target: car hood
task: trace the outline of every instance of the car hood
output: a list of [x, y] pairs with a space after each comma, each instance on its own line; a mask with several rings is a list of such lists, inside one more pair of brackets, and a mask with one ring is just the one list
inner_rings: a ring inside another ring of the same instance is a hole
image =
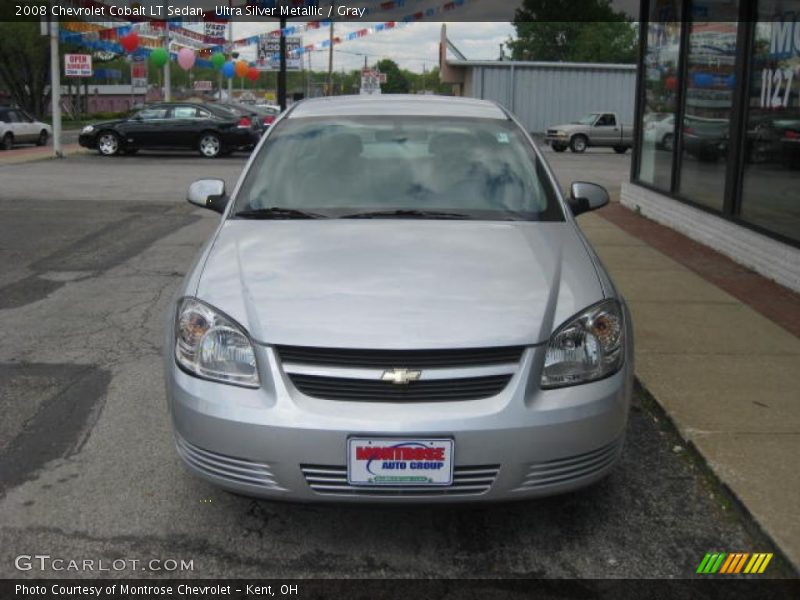
[[268, 221], [229, 220], [222, 225], [208, 254], [196, 291], [197, 297], [222, 310], [247, 328], [254, 340], [260, 343], [380, 349], [422, 349], [534, 344], [546, 341], [556, 325], [604, 296], [595, 267], [573, 224], [566, 222], [536, 223], [386, 220], [350, 221], [300, 220]]
[[569, 131], [584, 129], [589, 126], [573, 123], [571, 124], [561, 124], [548, 127], [548, 129], [554, 130]]

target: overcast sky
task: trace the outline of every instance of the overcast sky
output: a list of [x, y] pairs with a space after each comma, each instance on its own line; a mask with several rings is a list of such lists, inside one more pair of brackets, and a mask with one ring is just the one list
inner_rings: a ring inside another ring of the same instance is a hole
[[[397, 29], [378, 32], [357, 40], [345, 41], [335, 46], [334, 59], [334, 70], [352, 70], [363, 66], [365, 53], [370, 65], [384, 58], [391, 58], [403, 68], [422, 73], [424, 66], [428, 69], [438, 64], [438, 47], [442, 22], [417, 22]], [[511, 23], [495, 22], [455, 22], [447, 24], [448, 37], [468, 59], [497, 59], [499, 55], [499, 44], [505, 42], [515, 32]], [[242, 22], [234, 24], [233, 36], [237, 39], [269, 31], [275, 27], [265, 23]], [[311, 62], [313, 70], [327, 70], [328, 52], [324, 50], [312, 53]], [[329, 36], [327, 30], [309, 30], [303, 34], [303, 45], [320, 42]], [[336, 24], [335, 35], [342, 36], [375, 23]], [[249, 51], [241, 49], [242, 58], [254, 59], [255, 47], [250, 47]]]

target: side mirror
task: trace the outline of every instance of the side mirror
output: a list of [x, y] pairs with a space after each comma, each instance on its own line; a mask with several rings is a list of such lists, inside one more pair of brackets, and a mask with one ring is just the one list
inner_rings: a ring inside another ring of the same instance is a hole
[[187, 196], [188, 202], [195, 205], [212, 210], [219, 213], [223, 213], [228, 203], [228, 198], [225, 191], [225, 181], [218, 179], [203, 179], [194, 182], [190, 185]]
[[568, 202], [574, 216], [601, 208], [609, 203], [609, 197], [605, 188], [596, 184], [585, 182], [574, 182], [571, 186], [571, 193]]

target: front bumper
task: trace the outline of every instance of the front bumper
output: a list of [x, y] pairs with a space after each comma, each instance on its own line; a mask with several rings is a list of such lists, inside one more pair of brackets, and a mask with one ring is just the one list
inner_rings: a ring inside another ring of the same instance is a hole
[[559, 135], [551, 134], [547, 134], [544, 139], [545, 143], [551, 145], [561, 145], [565, 146], [569, 144], [570, 139], [568, 134]]
[[[270, 347], [256, 347], [263, 387], [255, 390], [211, 382], [191, 376], [177, 367], [169, 351], [166, 358], [167, 394], [179, 454], [192, 473], [228, 490], [258, 497], [299, 501], [363, 502], [417, 502], [502, 501], [557, 494], [589, 485], [607, 475], [620, 457], [633, 383], [632, 343], [628, 344], [625, 366], [613, 376], [588, 384], [552, 390], [538, 389], [544, 346], [530, 347], [523, 353], [519, 368], [501, 394], [481, 400], [421, 403], [350, 402], [312, 398], [297, 391], [281, 368], [276, 354]], [[454, 439], [454, 486], [406, 489], [350, 486], [346, 479], [347, 438], [354, 436]]]
[[81, 133], [78, 138], [78, 144], [82, 147], [90, 149], [96, 149], [97, 145], [96, 134], [92, 133], [87, 134]]

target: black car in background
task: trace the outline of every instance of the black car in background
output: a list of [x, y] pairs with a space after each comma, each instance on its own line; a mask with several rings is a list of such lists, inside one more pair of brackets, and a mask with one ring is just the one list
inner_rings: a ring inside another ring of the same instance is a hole
[[250, 120], [215, 105], [178, 102], [149, 105], [120, 120], [104, 122], [86, 126], [79, 135], [79, 144], [84, 147], [98, 150], [101, 155], [133, 154], [140, 149], [160, 150], [165, 149], [192, 149], [198, 151], [203, 157], [210, 158], [227, 155], [238, 149], [250, 149], [259, 141], [260, 133], [253, 128]]
[[748, 161], [755, 164], [768, 163], [781, 164], [789, 168], [796, 168], [800, 161], [800, 113], [794, 112], [780, 112], [776, 114], [750, 115], [746, 139], [746, 156]]
[[227, 110], [238, 117], [242, 126], [249, 124], [252, 129], [257, 133], [259, 137], [265, 132], [266, 128], [261, 117], [257, 111], [255, 111], [253, 106], [234, 103], [215, 103], [214, 106]]

